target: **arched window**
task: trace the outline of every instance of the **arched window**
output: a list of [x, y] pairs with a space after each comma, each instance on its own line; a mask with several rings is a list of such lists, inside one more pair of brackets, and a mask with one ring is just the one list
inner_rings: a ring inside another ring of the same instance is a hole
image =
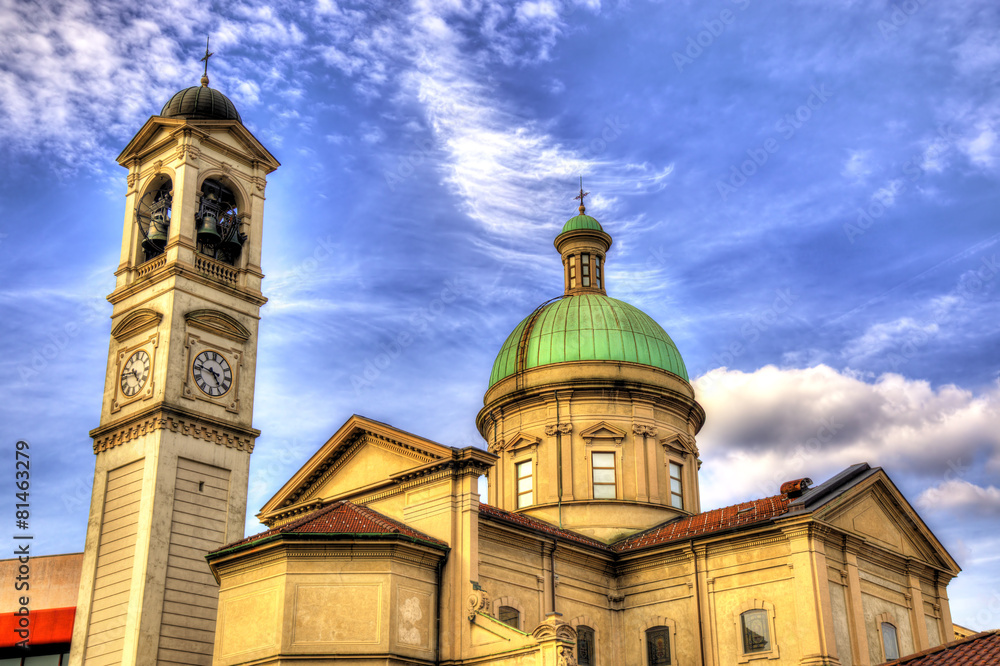
[[241, 232], [237, 199], [234, 191], [221, 181], [207, 178], [201, 185], [201, 197], [195, 219], [198, 250], [202, 254], [235, 266], [247, 236]]
[[520, 629], [520, 613], [516, 608], [509, 606], [500, 606], [498, 610], [498, 619], [503, 623], [516, 629]]
[[656, 626], [646, 630], [646, 638], [648, 659], [647, 666], [666, 666], [671, 664], [670, 631], [668, 627], [662, 626]]
[[139, 198], [135, 212], [136, 220], [140, 230], [141, 242], [141, 249], [143, 253], [143, 263], [163, 253], [168, 237], [171, 214], [172, 196], [172, 181], [166, 175], [160, 175], [155, 178], [143, 196]]
[[881, 622], [881, 634], [885, 661], [887, 661], [900, 658], [898, 643], [896, 626], [888, 622]]
[[596, 662], [595, 657], [595, 632], [591, 627], [584, 625], [580, 625], [576, 627], [577, 633], [577, 662], [579, 666], [595, 666]]
[[744, 654], [750, 654], [760, 652], [766, 652], [771, 650], [771, 643], [768, 622], [768, 612], [763, 609], [754, 609], [742, 613], [740, 617]]

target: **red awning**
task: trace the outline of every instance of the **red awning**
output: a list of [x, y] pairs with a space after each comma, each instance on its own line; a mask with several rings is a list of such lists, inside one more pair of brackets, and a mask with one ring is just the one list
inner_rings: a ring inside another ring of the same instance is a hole
[[[28, 642], [29, 646], [53, 644], [70, 643], [73, 630], [76, 608], [72, 607], [51, 609], [30, 610], [28, 632]], [[0, 613], [0, 648], [14, 647], [18, 642], [25, 640], [16, 631], [21, 629], [19, 621], [23, 617], [13, 613]]]

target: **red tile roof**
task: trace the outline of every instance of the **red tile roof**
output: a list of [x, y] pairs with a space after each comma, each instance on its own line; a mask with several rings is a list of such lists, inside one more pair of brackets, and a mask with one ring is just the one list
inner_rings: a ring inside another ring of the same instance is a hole
[[789, 496], [782, 494], [705, 512], [664, 524], [625, 538], [613, 544], [612, 548], [617, 552], [628, 551], [688, 538], [751, 525], [772, 519], [789, 512]]
[[897, 660], [887, 662], [882, 666], [995, 666], [1000, 663], [1000, 630], [992, 630], [975, 634], [971, 636], [910, 655]]
[[607, 551], [624, 552], [740, 527], [748, 526], [775, 518], [788, 512], [790, 499], [787, 495], [777, 495], [751, 501], [702, 513], [685, 518], [674, 520], [630, 536], [609, 545], [575, 532], [559, 528], [546, 522], [518, 513], [506, 511], [487, 504], [480, 504], [480, 513], [510, 523]]
[[215, 550], [210, 555], [248, 546], [280, 536], [294, 534], [307, 534], [331, 536], [349, 536], [354, 537], [396, 535], [438, 546], [447, 548], [448, 544], [425, 534], [367, 507], [356, 505], [349, 501], [342, 500], [330, 504], [282, 526], [268, 530]]
[[572, 531], [562, 529], [543, 521], [518, 513], [510, 512], [491, 505], [480, 503], [480, 514], [519, 526], [524, 527], [603, 550], [607, 551], [611, 549], [607, 544]]

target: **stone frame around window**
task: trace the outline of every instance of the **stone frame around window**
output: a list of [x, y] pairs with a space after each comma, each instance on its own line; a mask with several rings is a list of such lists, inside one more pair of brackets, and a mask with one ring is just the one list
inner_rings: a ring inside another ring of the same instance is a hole
[[[741, 664], [756, 660], [771, 660], [780, 658], [778, 640], [776, 629], [774, 604], [758, 599], [753, 599], [735, 609], [733, 617], [734, 630], [735, 630], [737, 662]], [[748, 652], [744, 651], [742, 614], [755, 610], [762, 610], [766, 612], [768, 633], [771, 647], [767, 650]]]

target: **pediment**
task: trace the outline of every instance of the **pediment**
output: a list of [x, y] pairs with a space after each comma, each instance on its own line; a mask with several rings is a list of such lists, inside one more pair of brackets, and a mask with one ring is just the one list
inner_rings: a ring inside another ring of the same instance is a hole
[[602, 421], [582, 430], [579, 434], [589, 446], [594, 439], [603, 440], [614, 440], [615, 444], [621, 444], [627, 434], [626, 431], [612, 424]]
[[184, 315], [186, 321], [189, 326], [208, 331], [239, 342], [244, 342], [250, 338], [252, 332], [232, 316], [222, 312], [208, 309], [200, 309], [188, 312]]
[[147, 329], [154, 328], [158, 326], [163, 317], [161, 313], [155, 311], [147, 308], [143, 308], [133, 311], [123, 317], [112, 329], [112, 336], [119, 342], [123, 342], [134, 335]]
[[[140, 160], [153, 151], [158, 149], [165, 143], [176, 141], [175, 135], [178, 130], [185, 129], [199, 134], [203, 140], [223, 146], [229, 151], [234, 153], [238, 152], [245, 160], [258, 162], [267, 174], [273, 171], [281, 165], [247, 128], [235, 120], [193, 120], [152, 116], [137, 133], [117, 158], [118, 163], [125, 167], [132, 160]], [[218, 139], [212, 138], [218, 134]]]
[[543, 441], [539, 437], [523, 432], [519, 432], [508, 441], [503, 448], [509, 452], [513, 452], [530, 447], [538, 446]]
[[832, 501], [817, 510], [814, 515], [816, 519], [854, 535], [868, 543], [900, 555], [957, 573], [959, 569], [958, 565], [882, 470], [876, 474], [848, 491], [837, 501]]
[[313, 505], [335, 499], [348, 499], [362, 491], [369, 492], [380, 485], [393, 485], [404, 472], [453, 457], [453, 449], [373, 420], [353, 415], [265, 505], [257, 516], [270, 526], [280, 515], [295, 511], [298, 506]]
[[695, 438], [684, 433], [675, 433], [667, 437], [660, 439], [660, 443], [664, 448], [668, 448], [681, 453], [690, 453], [697, 457], [699, 453], [695, 442]]

